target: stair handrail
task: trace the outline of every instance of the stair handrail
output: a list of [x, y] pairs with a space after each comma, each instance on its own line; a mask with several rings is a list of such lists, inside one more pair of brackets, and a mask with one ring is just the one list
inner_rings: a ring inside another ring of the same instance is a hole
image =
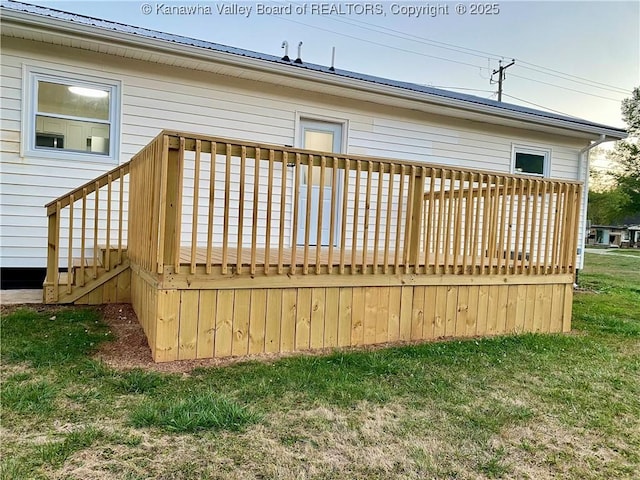
[[[112, 197], [111, 186], [114, 181], [119, 182], [117, 203], [119, 203], [117, 257], [113, 265], [114, 267], [123, 263], [123, 223], [124, 185], [125, 177], [129, 174], [130, 162], [126, 162], [62, 195], [45, 205], [48, 221], [47, 266], [43, 294], [45, 303], [53, 303], [59, 301], [59, 277], [61, 240], [60, 236], [61, 224], [61, 211], [69, 207], [68, 232], [67, 276], [66, 281], [67, 293], [71, 294], [74, 286], [84, 286], [86, 261], [85, 257], [87, 224], [86, 220], [87, 204], [86, 199], [91, 193], [98, 192], [95, 198], [93, 236], [95, 244], [93, 247], [93, 279], [97, 278], [98, 274], [97, 241], [100, 217], [103, 212], [99, 207], [99, 191], [107, 185], [107, 208], [103, 211], [106, 215], [106, 248], [104, 266], [107, 271], [111, 269], [111, 229]], [[73, 255], [74, 241], [74, 203], [81, 201], [81, 253], [77, 285], [73, 278], [74, 259]]]

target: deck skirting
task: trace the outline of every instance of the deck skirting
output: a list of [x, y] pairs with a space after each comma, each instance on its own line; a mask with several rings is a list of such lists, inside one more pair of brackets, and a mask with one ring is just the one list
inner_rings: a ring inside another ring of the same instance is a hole
[[[530, 332], [565, 332], [570, 330], [572, 292], [572, 278], [568, 275], [528, 276], [524, 275], [510, 276], [416, 275], [413, 282], [391, 276], [386, 284], [380, 284], [382, 276], [312, 276], [315, 283], [301, 287], [301, 276], [286, 283], [287, 276], [270, 278], [270, 285], [258, 278], [237, 280], [211, 279], [207, 286], [202, 278], [198, 281], [150, 274], [133, 265], [131, 271], [131, 295], [134, 308], [147, 337], [155, 362], [195, 359], [220, 358], [267, 353], [280, 353], [361, 346], [395, 342], [426, 341], [448, 337], [468, 337]], [[365, 284], [368, 277], [373, 284]]]

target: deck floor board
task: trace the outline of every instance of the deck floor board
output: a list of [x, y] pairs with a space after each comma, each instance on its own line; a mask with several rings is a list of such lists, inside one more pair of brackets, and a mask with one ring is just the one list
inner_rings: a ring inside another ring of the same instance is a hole
[[[255, 266], [262, 266], [266, 263], [270, 266], [277, 266], [279, 261], [279, 254], [278, 249], [270, 249], [268, 262], [265, 262], [265, 248], [256, 248], [255, 257]], [[319, 256], [316, 255], [316, 246], [310, 246], [308, 250], [308, 265], [312, 267], [316, 265], [316, 259], [319, 258], [321, 267], [328, 265], [328, 246], [321, 247]], [[369, 249], [363, 263], [363, 250], [358, 249], [352, 257], [352, 249], [345, 249], [345, 258], [356, 258], [356, 267], [365, 264], [370, 267], [373, 265], [374, 249]], [[222, 247], [215, 246], [211, 250], [210, 264], [214, 266], [222, 266], [223, 251]], [[191, 259], [191, 249], [187, 247], [180, 247], [180, 265], [190, 265]], [[196, 252], [196, 265], [204, 266], [207, 262], [206, 247], [197, 247]], [[243, 248], [241, 252], [242, 266], [251, 266], [252, 257], [250, 248]], [[227, 251], [227, 264], [231, 266], [237, 264], [237, 248], [229, 247]], [[291, 265], [293, 248], [289, 247], [283, 249], [282, 260], [285, 266]], [[304, 265], [304, 247], [300, 246], [296, 248], [296, 264], [299, 268]], [[466, 267], [473, 265], [479, 266], [481, 262], [481, 257], [467, 257]], [[341, 253], [340, 249], [333, 247], [333, 266], [338, 266]], [[384, 250], [378, 250], [378, 267], [383, 268]], [[428, 260], [428, 267], [435, 267], [435, 254], [430, 254]], [[395, 251], [390, 251], [388, 265], [394, 267]], [[420, 252], [418, 266], [425, 267], [425, 258], [424, 253]], [[502, 267], [513, 268], [514, 264], [513, 260], [505, 262], [503, 258]], [[484, 265], [497, 265], [497, 257], [490, 263], [485, 256]], [[439, 266], [444, 268], [444, 256], [439, 254]], [[458, 262], [458, 268], [462, 268], [463, 260], [460, 256]], [[519, 266], [520, 262], [516, 262]]]

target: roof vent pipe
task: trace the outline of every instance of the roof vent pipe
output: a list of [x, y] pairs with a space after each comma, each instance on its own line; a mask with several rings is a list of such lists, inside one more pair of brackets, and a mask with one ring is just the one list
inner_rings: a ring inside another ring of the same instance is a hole
[[334, 68], [335, 62], [335, 56], [336, 46], [332, 47], [332, 54], [331, 65], [329, 69], [329, 70], [333, 72], [335, 71], [335, 66]]
[[294, 63], [301, 64], [303, 63], [301, 59], [301, 48], [303, 44], [303, 43], [301, 40], [298, 45], [298, 55]]
[[283, 61], [289, 62], [291, 61], [288, 55], [288, 43], [286, 40], [282, 42], [281, 48], [283, 48], [285, 49], [285, 53], [283, 57], [282, 58]]

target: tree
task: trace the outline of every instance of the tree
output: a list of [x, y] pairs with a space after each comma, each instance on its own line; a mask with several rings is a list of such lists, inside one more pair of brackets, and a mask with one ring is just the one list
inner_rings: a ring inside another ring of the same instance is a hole
[[627, 124], [629, 136], [626, 140], [618, 142], [615, 149], [611, 154], [611, 158], [618, 167], [613, 174], [616, 182], [616, 188], [627, 197], [622, 207], [622, 216], [632, 216], [640, 213], [640, 87], [635, 87], [631, 97], [622, 101], [622, 117]]
[[631, 98], [623, 99], [621, 111], [622, 109], [623, 118], [628, 126], [628, 131], [637, 135], [640, 131], [640, 87], [637, 87], [633, 90]]
[[588, 217], [591, 223], [595, 225], [608, 225], [621, 223], [624, 219], [626, 215], [625, 207], [629, 201], [628, 196], [618, 187], [597, 191], [599, 190], [590, 190], [588, 196]]

